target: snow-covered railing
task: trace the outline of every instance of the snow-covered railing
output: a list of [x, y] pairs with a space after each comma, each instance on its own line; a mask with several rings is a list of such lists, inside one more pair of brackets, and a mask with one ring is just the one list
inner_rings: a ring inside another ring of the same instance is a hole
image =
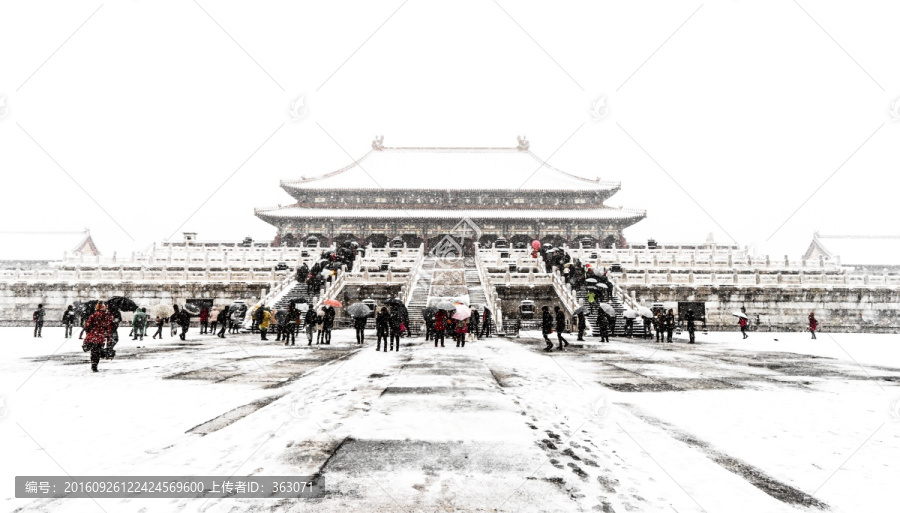
[[617, 263], [629, 270], [687, 270], [691, 269], [764, 270], [787, 272], [802, 270], [825, 270], [833, 272], [840, 272], [844, 270], [839, 259], [811, 259], [791, 260], [787, 258], [772, 258], [771, 256], [753, 257], [745, 249], [729, 248], [708, 249], [686, 248], [660, 248], [656, 249], [636, 248], [617, 249], [613, 248], [565, 248], [571, 257], [596, 266], [599, 270]]
[[581, 304], [577, 296], [577, 292], [568, 284], [560, 273], [555, 272], [551, 273], [553, 287], [557, 294], [562, 304], [566, 309], [569, 315], [573, 315], [575, 309], [582, 305]]
[[194, 267], [204, 267], [209, 265], [230, 266], [254, 264], [261, 266], [273, 266], [283, 262], [298, 266], [305, 261], [309, 266], [317, 260], [322, 251], [334, 251], [329, 247], [273, 247], [268, 245], [247, 247], [226, 244], [208, 245], [200, 243], [196, 245], [189, 243], [187, 246], [169, 246], [155, 247], [146, 253], [134, 252], [127, 256], [120, 256], [115, 253], [109, 257], [99, 256], [87, 256], [80, 254], [65, 254], [61, 262], [55, 262], [50, 265], [65, 267], [139, 266], [180, 265]]
[[796, 287], [813, 288], [836, 287], [885, 288], [900, 288], [900, 275], [878, 274], [859, 275], [853, 274], [838, 274], [810, 271], [799, 271], [794, 273], [766, 272], [716, 272], [712, 270], [705, 272], [650, 272], [645, 270], [641, 272], [613, 273], [617, 283], [623, 286], [632, 285], [661, 285], [763, 287]]
[[412, 298], [413, 290], [419, 277], [419, 272], [422, 266], [424, 259], [424, 243], [419, 246], [417, 254], [413, 262], [408, 275], [401, 286], [399, 300], [407, 307]]
[[390, 285], [404, 284], [413, 273], [409, 272], [394, 272], [389, 270], [382, 272], [371, 272], [367, 271], [357, 272], [346, 272], [344, 279], [346, 284], [365, 285], [392, 284]]
[[196, 270], [188, 268], [172, 269], [73, 269], [54, 269], [31, 269], [27, 270], [11, 269], [0, 269], [0, 282], [71, 283], [94, 283], [98, 282], [163, 284], [168, 283], [222, 283], [239, 282], [268, 285], [292, 277], [294, 270], [276, 271], [272, 268], [258, 270], [244, 269], [210, 269]]
[[486, 270], [482, 261], [482, 254], [476, 241], [475, 262], [481, 284], [484, 291], [488, 309], [493, 313], [493, 319], [497, 330], [499, 333], [503, 326], [503, 317], [501, 301], [490, 277]]
[[339, 269], [330, 282], [326, 282], [323, 293], [319, 295], [317, 299], [314, 303], [314, 307], [317, 308], [327, 299], [337, 299], [337, 298], [343, 289], [346, 283], [346, 277], [347, 273], [341, 269]]

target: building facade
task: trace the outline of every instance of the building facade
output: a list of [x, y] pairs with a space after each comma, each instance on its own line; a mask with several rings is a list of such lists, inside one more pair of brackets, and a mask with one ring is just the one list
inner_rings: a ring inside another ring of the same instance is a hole
[[512, 243], [540, 240], [545, 243], [574, 245], [586, 239], [604, 246], [624, 245], [623, 229], [645, 218], [645, 211], [608, 207], [604, 203], [620, 189], [620, 183], [584, 178], [552, 167], [529, 150], [529, 142], [520, 136], [518, 146], [503, 148], [385, 148], [380, 138], [374, 141], [370, 152], [344, 168], [318, 176], [281, 182], [281, 187], [297, 201], [291, 206], [254, 210], [257, 216], [277, 228], [276, 244], [295, 245], [314, 237], [323, 244], [334, 245], [349, 240], [381, 247], [397, 237], [410, 246], [424, 243], [427, 249], [434, 248], [447, 234], [488, 245], [501, 236]]

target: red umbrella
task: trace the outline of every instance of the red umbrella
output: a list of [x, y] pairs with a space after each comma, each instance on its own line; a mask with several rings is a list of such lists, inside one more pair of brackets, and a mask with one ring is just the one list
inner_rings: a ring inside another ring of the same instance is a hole
[[535, 250], [539, 250], [541, 247], [541, 242], [538, 240], [533, 240], [531, 244], [532, 244], [532, 248]]
[[342, 307], [342, 303], [341, 302], [334, 299], [327, 299], [322, 303], [325, 305], [332, 306], [337, 308]]

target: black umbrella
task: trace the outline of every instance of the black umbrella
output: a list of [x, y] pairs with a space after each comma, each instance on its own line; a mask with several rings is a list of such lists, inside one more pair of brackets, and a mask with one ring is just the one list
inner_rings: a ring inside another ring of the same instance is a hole
[[77, 309], [81, 316], [88, 316], [94, 312], [96, 308], [96, 304], [102, 301], [96, 300], [92, 300], [84, 302], [78, 305]]
[[438, 311], [437, 308], [431, 307], [427, 307], [422, 309], [422, 314], [424, 318], [429, 320], [433, 319], [437, 311]]
[[192, 316], [198, 316], [200, 313], [200, 307], [197, 305], [192, 303], [188, 303], [183, 306], [183, 310], [187, 312]]
[[370, 316], [371, 312], [368, 306], [362, 303], [355, 303], [346, 310], [349, 315], [354, 318], [365, 318]]
[[119, 296], [116, 296], [107, 301], [107, 306], [112, 309], [115, 309], [121, 311], [137, 311], [138, 306], [135, 302], [128, 298]]
[[392, 298], [385, 302], [385, 304], [390, 305], [398, 305], [402, 306], [404, 304], [397, 298]]

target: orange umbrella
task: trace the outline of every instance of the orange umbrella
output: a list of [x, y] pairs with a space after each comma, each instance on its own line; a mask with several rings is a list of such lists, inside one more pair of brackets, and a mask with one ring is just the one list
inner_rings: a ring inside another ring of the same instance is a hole
[[334, 299], [327, 299], [322, 303], [325, 305], [332, 306], [337, 308], [342, 307], [342, 303], [341, 302]]

